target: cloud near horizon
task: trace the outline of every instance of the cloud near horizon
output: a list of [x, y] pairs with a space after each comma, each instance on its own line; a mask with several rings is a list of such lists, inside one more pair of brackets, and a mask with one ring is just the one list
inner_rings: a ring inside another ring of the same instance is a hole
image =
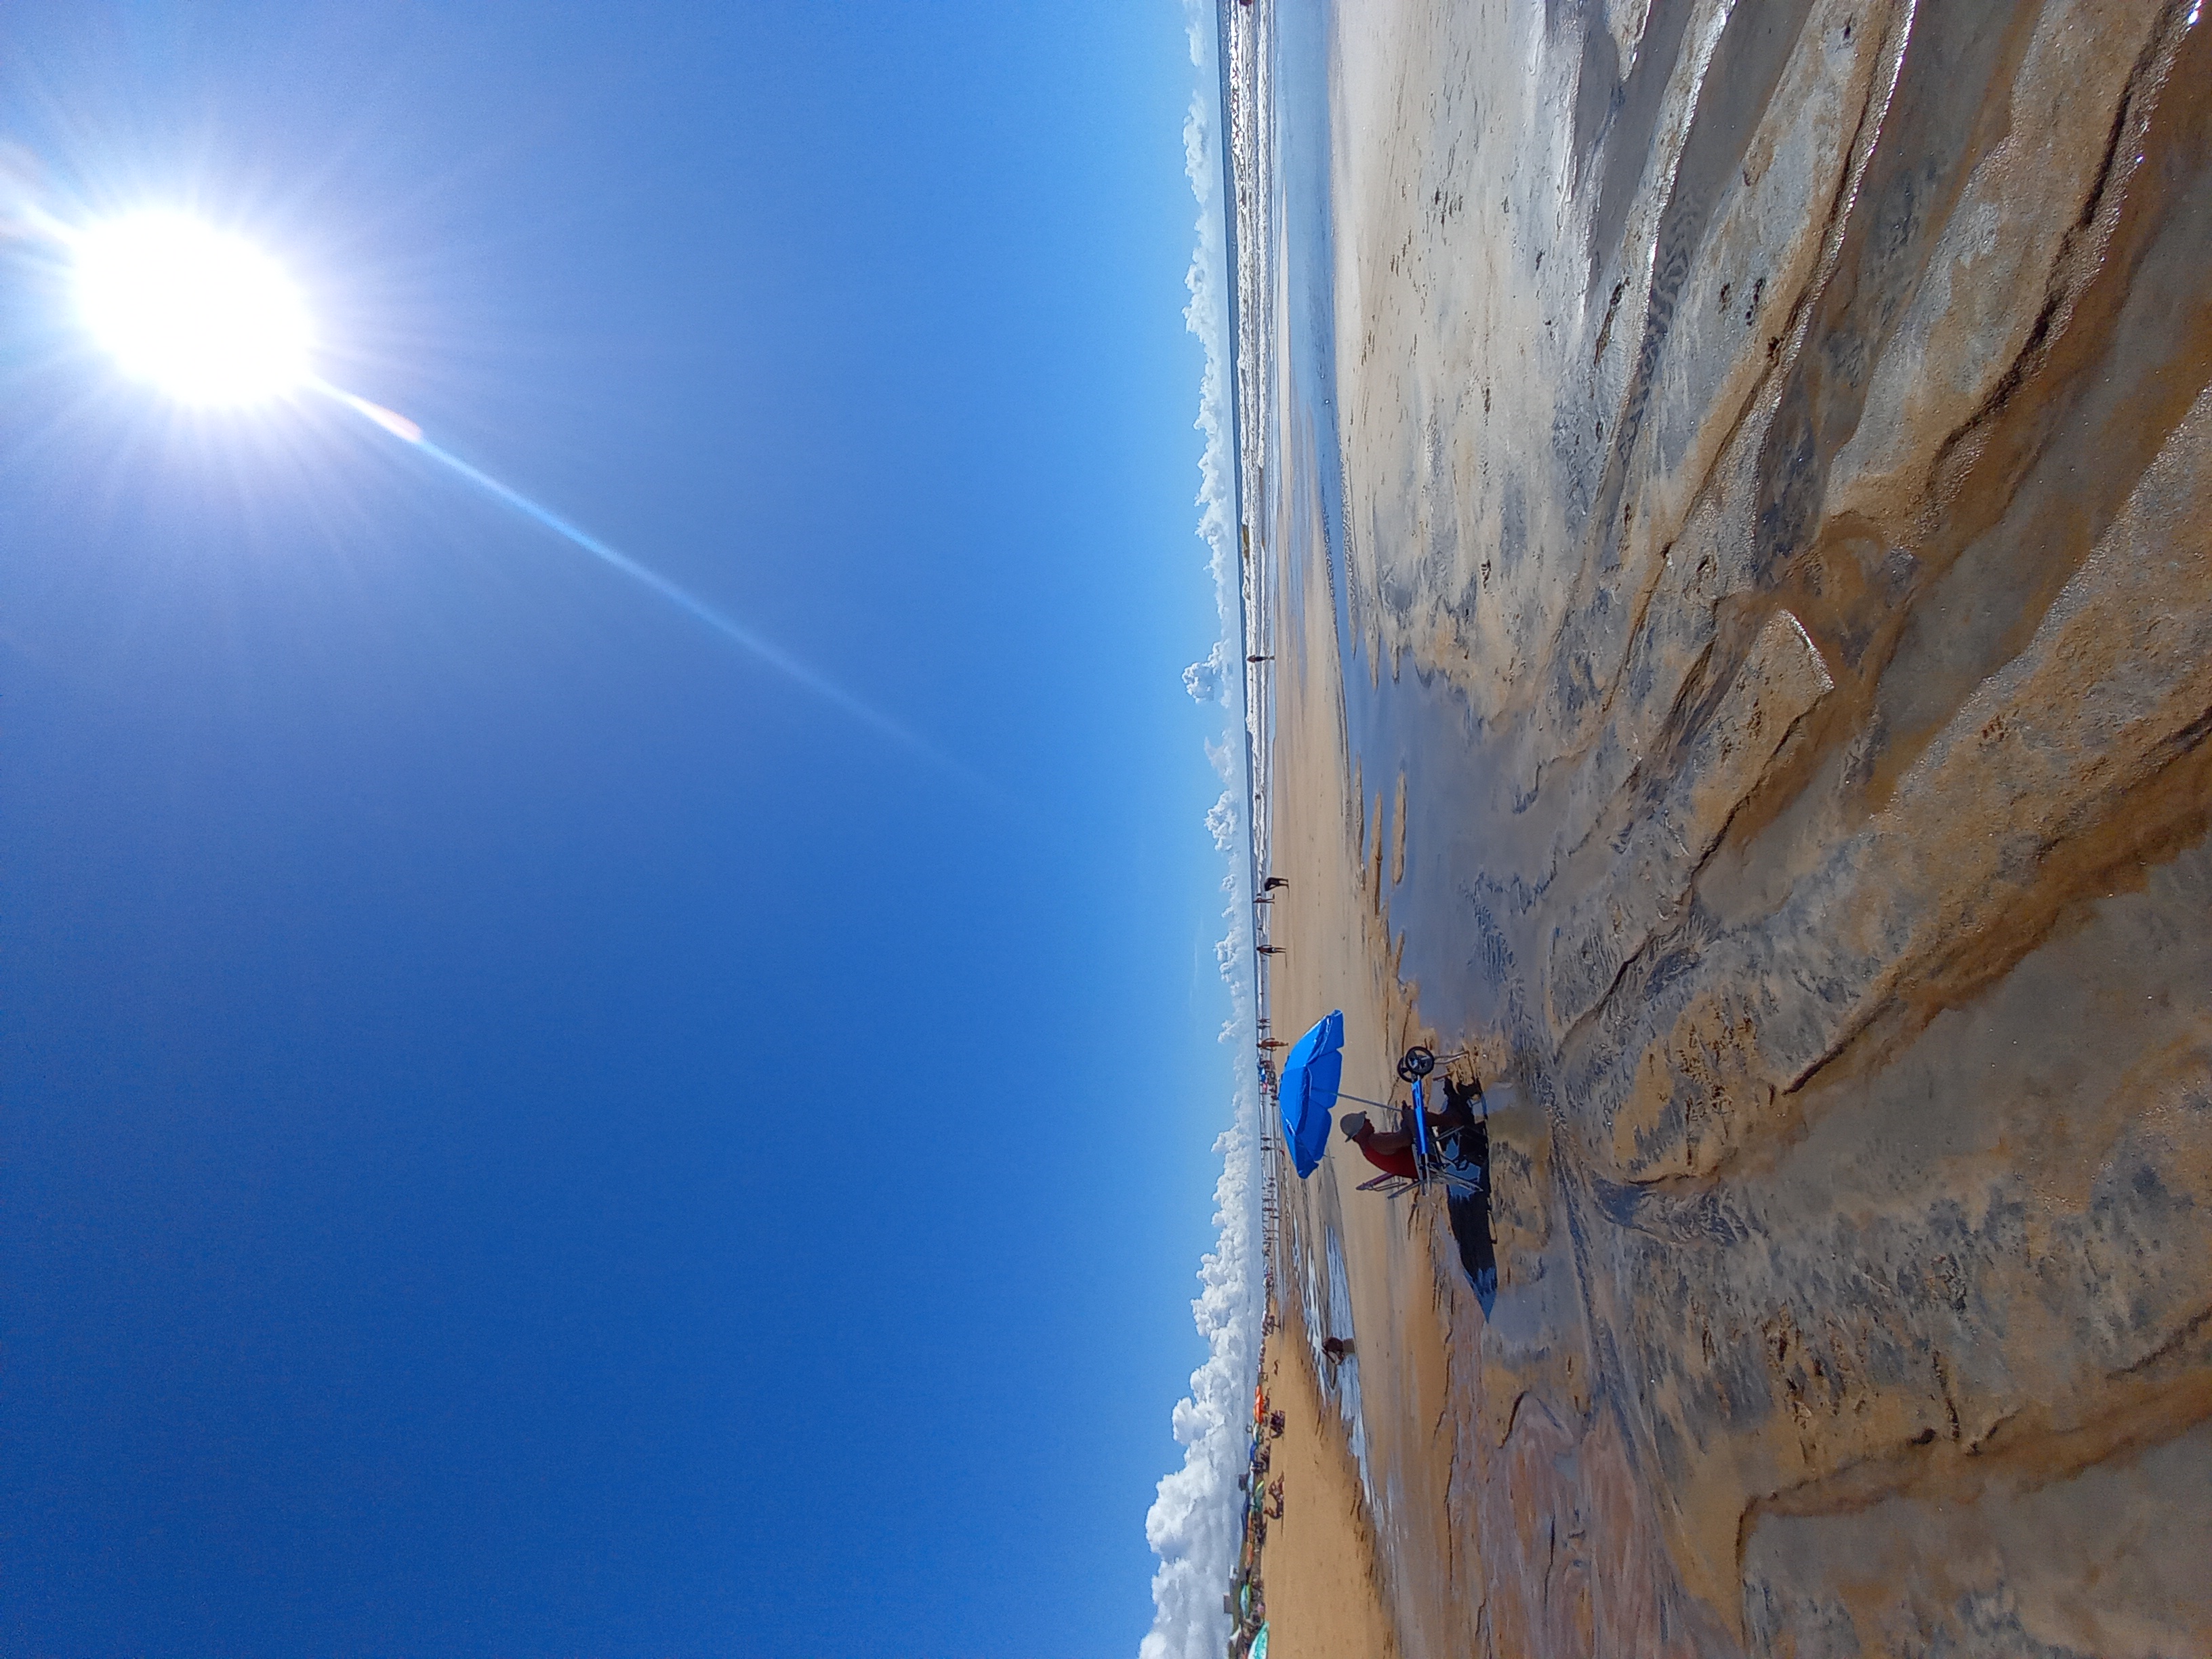
[[[1153, 1579], [1156, 1621], [1140, 1645], [1140, 1659], [1214, 1659], [1225, 1644], [1229, 1624], [1222, 1605], [1239, 1539], [1236, 1480], [1243, 1465], [1247, 1407], [1255, 1368], [1264, 1270], [1259, 1261], [1257, 1134], [1260, 1102], [1255, 1068], [1237, 1070], [1231, 1124], [1213, 1143], [1224, 1165], [1215, 1189], [1216, 1247], [1201, 1260], [1194, 1316], [1209, 1351], [1171, 1417], [1175, 1437], [1185, 1449], [1184, 1464], [1162, 1479], [1146, 1521], [1146, 1538], [1160, 1563]], [[1185, 0], [1192, 58], [1200, 82], [1183, 130], [1187, 167], [1200, 208], [1185, 323], [1204, 344], [1206, 362], [1196, 426], [1204, 434], [1199, 532], [1209, 547], [1223, 634], [1207, 659], [1186, 671], [1185, 684], [1195, 698], [1224, 705], [1230, 714], [1220, 742], [1206, 748], [1226, 787], [1206, 821], [1228, 865], [1223, 883], [1228, 933], [1217, 949], [1233, 1008], [1221, 1036], [1249, 1055], [1256, 1036], [1250, 933], [1249, 824], [1242, 764], [1244, 717], [1242, 676], [1229, 671], [1242, 647], [1227, 400], [1232, 365], [1224, 283], [1229, 278], [1215, 111], [1218, 106], [1216, 39], [1210, 7]]]
[[1186, 668], [1183, 677], [1186, 689], [1194, 698], [1201, 702], [1228, 703], [1231, 681], [1228, 672], [1229, 641], [1217, 640], [1207, 658]]

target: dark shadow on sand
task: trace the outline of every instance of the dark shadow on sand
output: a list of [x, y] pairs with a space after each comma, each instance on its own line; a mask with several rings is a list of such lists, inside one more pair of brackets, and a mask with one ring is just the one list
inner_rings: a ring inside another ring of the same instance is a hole
[[1494, 1304], [1498, 1279], [1490, 1212], [1490, 1159], [1486, 1124], [1479, 1124], [1458, 1136], [1458, 1146], [1463, 1167], [1477, 1172], [1475, 1191], [1453, 1194], [1448, 1198], [1448, 1215], [1462, 1263], [1486, 1317], [1490, 1316]]

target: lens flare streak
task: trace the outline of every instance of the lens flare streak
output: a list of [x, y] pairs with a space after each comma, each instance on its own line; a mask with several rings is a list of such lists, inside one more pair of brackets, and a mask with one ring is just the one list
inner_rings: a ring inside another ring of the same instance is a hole
[[700, 623], [858, 720], [940, 766], [964, 771], [920, 738], [749, 629], [718, 611], [673, 582], [476, 467], [427, 440], [418, 424], [395, 412], [319, 380], [313, 387], [576, 547], [635, 580]]
[[77, 267], [80, 304], [92, 331], [132, 371], [187, 403], [243, 404], [306, 390], [327, 397], [598, 560], [635, 580], [717, 634], [866, 726], [988, 793], [998, 793], [986, 780], [797, 659], [652, 569], [428, 440], [417, 422], [313, 375], [307, 368], [313, 334], [301, 296], [276, 264], [251, 246], [173, 211], [151, 211], [88, 227], [73, 226], [45, 207], [35, 161], [0, 143], [0, 239], [39, 241], [66, 252]]

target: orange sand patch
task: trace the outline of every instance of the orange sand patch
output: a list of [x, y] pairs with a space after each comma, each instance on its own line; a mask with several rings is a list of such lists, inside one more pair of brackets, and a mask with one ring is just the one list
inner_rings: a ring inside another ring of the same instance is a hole
[[1371, 1528], [1340, 1418], [1322, 1399], [1296, 1303], [1279, 1310], [1283, 1327], [1268, 1340], [1264, 1374], [1272, 1404], [1286, 1416], [1285, 1433], [1273, 1443], [1271, 1476], [1283, 1480], [1284, 1516], [1270, 1524], [1260, 1561], [1269, 1619], [1269, 1659], [1393, 1659], [1398, 1652], [1378, 1583]]

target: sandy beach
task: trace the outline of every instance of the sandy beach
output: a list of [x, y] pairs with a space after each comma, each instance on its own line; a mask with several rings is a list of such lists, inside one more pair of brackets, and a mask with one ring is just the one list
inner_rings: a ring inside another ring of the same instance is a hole
[[[1341, 1140], [1304, 1182], [1279, 1164], [1276, 1275], [1317, 1389], [1359, 1501], [1270, 1545], [1307, 1565], [1366, 1559], [1389, 1648], [1342, 1588], [1291, 1593], [1270, 1560], [1274, 1654], [2179, 1654], [2212, 1644], [2212, 43], [2194, 5], [1376, 4], [1321, 14], [1262, 1], [1243, 14], [1245, 508], [1269, 635], [1267, 795], [1269, 1000], [1279, 1036], [1344, 1010], [1346, 1090], [1382, 1098], [1406, 1044], [1474, 1049], [1492, 1089], [1494, 1305], [1477, 1300], [1441, 1201], [1355, 1191], [1370, 1170]], [[1310, 1355], [1325, 1334], [1355, 1339], [1356, 1362], [1323, 1369]]]
[[1384, 1607], [1372, 1528], [1358, 1474], [1334, 1403], [1325, 1401], [1302, 1310], [1294, 1300], [1279, 1305], [1280, 1328], [1268, 1341], [1262, 1375], [1271, 1406], [1284, 1412], [1285, 1431], [1271, 1443], [1271, 1475], [1283, 1483], [1283, 1513], [1270, 1522], [1261, 1557], [1270, 1624], [1269, 1659], [1361, 1659], [1396, 1654], [1395, 1636]]

